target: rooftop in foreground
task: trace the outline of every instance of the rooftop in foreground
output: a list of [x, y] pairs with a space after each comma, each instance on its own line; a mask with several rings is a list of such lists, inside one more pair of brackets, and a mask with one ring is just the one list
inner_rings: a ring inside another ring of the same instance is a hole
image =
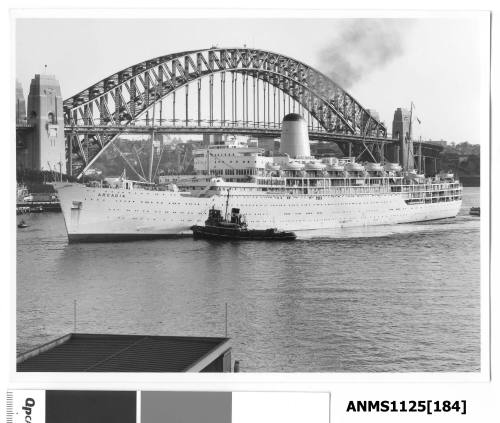
[[203, 337], [156, 336], [142, 335], [85, 334], [71, 333], [17, 356], [17, 372], [227, 372], [231, 370], [231, 350], [229, 338]]

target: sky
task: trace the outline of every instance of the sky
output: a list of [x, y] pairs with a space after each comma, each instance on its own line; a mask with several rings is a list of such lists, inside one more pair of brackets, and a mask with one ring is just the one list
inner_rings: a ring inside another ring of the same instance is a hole
[[15, 75], [22, 84], [26, 97], [31, 79], [35, 73], [42, 73], [47, 64], [47, 73], [55, 75], [60, 82], [64, 99], [117, 71], [147, 59], [186, 50], [207, 48], [213, 45], [221, 47], [233, 47], [244, 46], [278, 52], [304, 62], [329, 76], [337, 82], [366, 108], [376, 110], [390, 131], [394, 112], [397, 107], [409, 108], [412, 101], [415, 106], [415, 114], [422, 123], [414, 126], [414, 138], [441, 140], [457, 143], [467, 141], [474, 144], [488, 141], [479, 132], [480, 106], [487, 93], [481, 92], [483, 69], [489, 65], [489, 58], [480, 55], [482, 21], [471, 15], [457, 18], [383, 19], [171, 19], [18, 19], [16, 23], [15, 58]]

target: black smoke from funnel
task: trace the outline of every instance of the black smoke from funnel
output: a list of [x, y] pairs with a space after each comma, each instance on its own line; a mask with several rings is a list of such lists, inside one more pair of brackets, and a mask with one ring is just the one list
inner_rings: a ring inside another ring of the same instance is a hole
[[414, 20], [406, 19], [350, 19], [340, 21], [338, 34], [332, 42], [320, 52], [320, 69], [335, 82], [344, 88], [348, 88], [373, 71], [382, 67], [403, 54], [406, 35], [413, 25]]

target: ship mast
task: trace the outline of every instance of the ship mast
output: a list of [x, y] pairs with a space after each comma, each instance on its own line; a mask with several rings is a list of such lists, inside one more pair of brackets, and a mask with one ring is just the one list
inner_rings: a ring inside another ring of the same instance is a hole
[[154, 155], [154, 130], [152, 130], [151, 135], [151, 145], [150, 156], [148, 172], [148, 178], [149, 182], [153, 183], [153, 176], [152, 172]]
[[226, 200], [225, 215], [224, 217], [226, 221], [227, 219], [228, 203], [229, 202], [230, 188], [228, 188], [227, 196]]
[[157, 91], [155, 86], [154, 94], [154, 98], [152, 114], [151, 146], [150, 152], [150, 156], [148, 174], [148, 179], [150, 183], [153, 183], [153, 171], [154, 149], [154, 135], [155, 113], [155, 108], [157, 96]]
[[410, 155], [411, 153], [413, 157], [413, 151], [412, 150], [410, 154], [410, 146], [411, 146], [413, 150], [413, 143], [411, 142], [412, 138], [412, 120], [413, 102], [411, 101], [410, 113], [409, 132], [407, 142], [407, 156], [406, 160], [407, 168], [406, 170], [409, 171], [409, 161]]
[[419, 143], [419, 174], [422, 174], [422, 140], [420, 136]]
[[210, 155], [209, 146], [207, 146], [207, 154], [206, 159], [207, 161], [206, 165], [207, 163], [207, 176], [210, 177]]
[[[421, 136], [418, 141], [419, 145], [418, 156], [419, 160], [418, 161], [418, 169], [420, 175], [422, 172], [422, 141]], [[409, 133], [409, 141], [413, 140], [412, 139], [412, 114], [414, 106], [413, 102], [411, 102], [410, 114]], [[410, 154], [412, 154], [414, 160], [415, 159], [415, 155], [413, 149], [413, 143], [410, 144], [412, 144], [412, 148], [411, 153], [410, 153], [410, 149], [408, 148], [408, 160], [409, 158], [409, 154]], [[416, 117], [417, 120], [420, 125], [420, 121], [418, 117]]]

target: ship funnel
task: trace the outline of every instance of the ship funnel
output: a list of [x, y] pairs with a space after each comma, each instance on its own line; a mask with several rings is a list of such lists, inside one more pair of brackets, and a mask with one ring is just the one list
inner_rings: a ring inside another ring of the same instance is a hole
[[280, 148], [280, 153], [288, 154], [291, 158], [306, 157], [310, 157], [310, 145], [309, 141], [307, 123], [303, 117], [300, 114], [292, 113], [287, 115], [283, 118]]

